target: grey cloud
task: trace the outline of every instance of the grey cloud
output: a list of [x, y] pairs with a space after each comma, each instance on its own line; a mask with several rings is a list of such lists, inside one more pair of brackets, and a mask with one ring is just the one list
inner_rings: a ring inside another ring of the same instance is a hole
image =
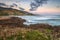
[[19, 7], [21, 11], [22, 9], [22, 11], [26, 9]]
[[18, 7], [18, 5], [14, 3], [11, 5], [9, 6], [11, 7], [15, 7], [13, 6]]
[[41, 6], [46, 3], [47, 3], [48, 0], [34, 0], [34, 2], [31, 2], [30, 7], [31, 5], [31, 9], [29, 10], [33, 11], [35, 10], [40, 6]]
[[6, 4], [2, 3], [0, 3], [0, 6], [8, 6]]
[[[10, 7], [17, 7], [21, 10], [26, 10], [24, 8], [20, 7], [15, 3], [14, 2], [11, 6], [10, 4]], [[19, 3], [19, 5], [20, 5], [20, 4]]]

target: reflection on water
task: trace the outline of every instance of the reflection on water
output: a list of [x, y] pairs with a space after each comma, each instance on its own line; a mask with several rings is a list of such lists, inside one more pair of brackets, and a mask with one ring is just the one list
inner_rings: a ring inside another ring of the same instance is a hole
[[51, 25], [60, 25], [60, 16], [16, 16], [26, 20], [26, 22], [24, 24], [30, 25], [31, 24], [43, 23], [47, 23]]

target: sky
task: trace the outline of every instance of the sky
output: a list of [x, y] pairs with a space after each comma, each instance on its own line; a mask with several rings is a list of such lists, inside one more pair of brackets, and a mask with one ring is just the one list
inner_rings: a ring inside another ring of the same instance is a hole
[[15, 3], [20, 7], [21, 7], [25, 9], [25, 11], [31, 12], [42, 13], [60, 13], [60, 0], [48, 0], [46, 4], [42, 4], [44, 5], [38, 7], [35, 11], [32, 11], [28, 10], [32, 7], [30, 6], [31, 2], [35, 1], [33, 0], [0, 0], [0, 3], [6, 3], [8, 5], [12, 5], [10, 4]]

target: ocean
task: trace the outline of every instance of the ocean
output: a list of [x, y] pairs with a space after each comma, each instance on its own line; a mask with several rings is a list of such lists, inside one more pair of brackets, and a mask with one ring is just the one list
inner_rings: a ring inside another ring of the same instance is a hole
[[46, 24], [48, 24], [54, 26], [60, 25], [60, 16], [59, 15], [55, 15], [51, 16], [53, 15], [47, 16], [48, 15], [43, 16], [45, 15], [42, 15], [38, 16], [16, 16], [18, 17], [26, 20], [27, 21], [23, 23], [27, 25], [34, 24], [40, 23], [39, 24], [41, 23]]

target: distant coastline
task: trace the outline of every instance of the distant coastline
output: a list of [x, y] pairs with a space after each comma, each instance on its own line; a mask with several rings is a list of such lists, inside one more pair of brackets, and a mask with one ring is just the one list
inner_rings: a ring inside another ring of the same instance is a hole
[[0, 16], [4, 16], [15, 15], [34, 15], [34, 14], [24, 11], [11, 8], [8, 8], [0, 7]]

